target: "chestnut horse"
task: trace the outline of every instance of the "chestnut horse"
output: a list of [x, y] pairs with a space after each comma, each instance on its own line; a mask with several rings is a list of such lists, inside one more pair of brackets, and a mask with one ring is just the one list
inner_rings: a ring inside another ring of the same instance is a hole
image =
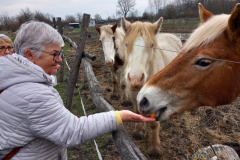
[[[181, 40], [177, 37], [172, 34], [163, 33], [159, 33], [162, 24], [163, 18], [160, 18], [157, 22], [153, 23], [145, 22], [137, 22], [131, 23], [124, 18], [123, 17], [121, 21], [123, 30], [125, 31], [125, 35], [124, 39], [123, 44], [125, 59], [124, 68], [125, 80], [127, 84], [127, 90], [129, 97], [133, 103], [135, 112], [137, 112], [137, 103], [136, 98], [138, 92], [148, 79], [167, 65], [178, 55], [170, 50], [179, 51], [182, 46]], [[159, 128], [160, 128], [159, 122], [150, 122], [150, 131], [148, 153], [151, 154], [157, 154], [160, 150]], [[142, 126], [142, 122], [136, 126], [135, 131], [135, 136], [145, 137], [145, 130], [144, 130], [146, 126]]]
[[123, 62], [124, 57], [121, 45], [125, 34], [123, 30], [122, 29], [117, 27], [117, 23], [113, 24], [115, 25], [104, 25], [100, 27], [96, 26], [95, 27], [99, 34], [99, 40], [102, 44], [105, 59], [105, 63], [106, 63], [110, 70], [112, 75], [113, 89], [113, 93], [119, 92], [122, 97], [120, 98], [126, 98], [125, 92], [124, 91], [124, 87], [125, 85], [122, 76], [122, 71], [124, 60]]
[[183, 112], [201, 106], [214, 106], [228, 104], [234, 101], [240, 93], [240, 33], [240, 3], [238, 3], [230, 15], [214, 15], [199, 4], [199, 11], [201, 22], [202, 23], [191, 35], [181, 50], [181, 53], [166, 67], [161, 71], [154, 75], [144, 86], [139, 93], [137, 99], [139, 106], [139, 112], [145, 116], [149, 116], [153, 113], [156, 113], [156, 119], [161, 121], [172, 117], [174, 114]]

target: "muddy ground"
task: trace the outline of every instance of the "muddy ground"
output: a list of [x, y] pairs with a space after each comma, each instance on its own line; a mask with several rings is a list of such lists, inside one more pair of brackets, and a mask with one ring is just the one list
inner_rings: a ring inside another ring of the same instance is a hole
[[[240, 155], [240, 96], [235, 102], [229, 105], [219, 106], [214, 108], [206, 106], [186, 112], [170, 120], [161, 123], [160, 131], [161, 149], [162, 151], [161, 156], [155, 157], [150, 157], [146, 151], [148, 147], [147, 138], [143, 139], [134, 139], [133, 133], [134, 123], [124, 123], [124, 126], [135, 144], [139, 147], [141, 151], [148, 159], [155, 160], [184, 160], [191, 159], [192, 155], [197, 152], [201, 148], [209, 145], [218, 144], [225, 144], [234, 148]], [[93, 70], [101, 87], [105, 99], [117, 110], [126, 109], [133, 110], [133, 106], [129, 103], [124, 102], [117, 98], [112, 96], [111, 74], [107, 66], [105, 65], [103, 53], [100, 42], [98, 40], [98, 36], [96, 32], [93, 32], [86, 42], [85, 51], [91, 53], [97, 57], [96, 61], [92, 62]], [[108, 134], [96, 140], [100, 143], [100, 151], [104, 159], [109, 160], [116, 160], [121, 159], [113, 143], [111, 134]], [[95, 147], [88, 147], [94, 145], [91, 141], [78, 147], [70, 148], [72, 155], [70, 159], [96, 159]], [[88, 90], [88, 86], [83, 68], [81, 66], [79, 78], [79, 82], [81, 85], [81, 92], [86, 104], [87, 109], [90, 113], [97, 112], [91, 100], [91, 97]], [[67, 33], [65, 34], [77, 43], [79, 33]], [[74, 55], [74, 53], [71, 48], [67, 57], [71, 65]], [[103, 138], [105, 142], [101, 142]]]

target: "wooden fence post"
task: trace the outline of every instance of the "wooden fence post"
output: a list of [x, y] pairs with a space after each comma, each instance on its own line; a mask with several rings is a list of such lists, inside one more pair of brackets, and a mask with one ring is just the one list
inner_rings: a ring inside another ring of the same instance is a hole
[[63, 34], [63, 28], [61, 20], [61, 17], [58, 17], [57, 20], [58, 31], [62, 36]]
[[79, 71], [80, 66], [82, 57], [83, 56], [83, 52], [86, 40], [87, 40], [87, 36], [90, 19], [90, 15], [89, 14], [85, 14], [84, 13], [83, 18], [81, 29], [79, 43], [78, 43], [76, 55], [74, 61], [70, 74], [68, 84], [67, 96], [66, 101], [66, 105], [67, 109], [71, 111], [72, 107], [72, 102], [73, 98], [74, 88], [75, 88], [78, 77]]
[[[64, 60], [62, 56], [62, 63], [60, 63], [61, 68], [60, 66], [59, 77], [58, 81], [60, 82], [63, 82], [64, 78]], [[61, 21], [61, 17], [58, 17], [57, 20], [58, 31], [62, 36], [63, 34], [63, 27]]]
[[56, 19], [57, 18], [53, 17], [53, 28], [57, 29], [56, 28]]

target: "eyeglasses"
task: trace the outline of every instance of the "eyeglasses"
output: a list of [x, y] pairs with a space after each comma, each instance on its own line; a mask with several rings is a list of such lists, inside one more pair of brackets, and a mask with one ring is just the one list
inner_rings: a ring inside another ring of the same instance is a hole
[[39, 51], [53, 55], [53, 60], [55, 61], [59, 60], [58, 59], [60, 55], [62, 59], [63, 54], [63, 50], [62, 50], [58, 52], [53, 53], [41, 50], [34, 48], [29, 48], [36, 51]]
[[7, 49], [10, 53], [11, 52], [13, 51], [13, 47], [11, 46], [6, 46], [8, 47], [2, 46], [0, 46], [0, 52], [1, 52], [5, 53]]

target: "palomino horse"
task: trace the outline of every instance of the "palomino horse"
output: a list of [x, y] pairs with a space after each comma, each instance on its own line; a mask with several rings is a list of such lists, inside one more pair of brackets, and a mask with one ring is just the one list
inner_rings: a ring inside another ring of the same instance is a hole
[[[162, 24], [163, 18], [160, 18], [157, 22], [153, 23], [145, 22], [136, 22], [132, 24], [123, 18], [122, 17], [121, 24], [122, 22], [122, 27], [125, 32], [124, 43], [123, 41], [125, 58], [124, 69], [125, 77], [127, 85], [127, 90], [128, 94], [132, 101], [134, 105], [134, 109], [137, 113], [137, 105], [136, 98], [138, 92], [148, 79], [167, 65], [178, 55], [174, 52], [168, 50], [180, 51], [182, 44], [180, 39], [175, 36], [171, 34], [164, 33], [159, 33]], [[152, 132], [150, 135], [148, 153], [151, 154], [157, 154], [160, 150], [159, 127], [160, 127], [159, 122], [150, 122], [150, 131]], [[143, 126], [137, 126], [136, 129], [137, 136], [145, 136]]]
[[121, 98], [125, 98], [124, 87], [124, 82], [122, 77], [121, 79], [122, 72], [124, 55], [123, 54], [121, 45], [125, 34], [123, 30], [122, 29], [117, 27], [117, 23], [116, 22], [113, 26], [111, 25], [104, 25], [100, 27], [95, 26], [95, 28], [98, 32], [100, 38], [99, 39], [102, 44], [104, 54], [105, 58], [105, 61], [108, 67], [109, 67], [112, 74], [113, 89], [113, 93], [120, 92]]
[[238, 3], [230, 15], [215, 15], [203, 8], [203, 6], [199, 3], [199, 11], [202, 24], [193, 32], [181, 50], [181, 53], [166, 67], [161, 71], [154, 75], [144, 86], [139, 93], [137, 99], [139, 106], [139, 112], [147, 117], [156, 112], [156, 119], [161, 121], [172, 117], [174, 114], [186, 111], [201, 106], [214, 106], [228, 104], [235, 100], [240, 92], [240, 21], [240, 4]]

